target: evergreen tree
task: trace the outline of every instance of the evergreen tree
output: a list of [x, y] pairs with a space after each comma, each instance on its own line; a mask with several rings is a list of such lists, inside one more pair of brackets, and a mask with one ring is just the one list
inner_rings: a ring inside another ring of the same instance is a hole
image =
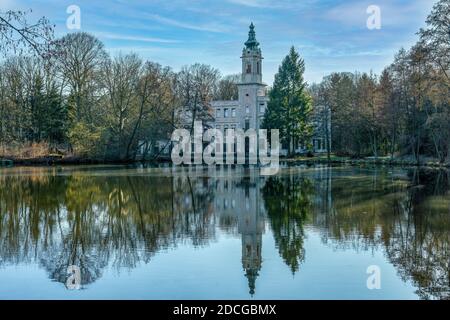
[[67, 110], [65, 105], [61, 101], [57, 87], [52, 86], [46, 94], [45, 99], [45, 103], [43, 113], [48, 116], [45, 120], [44, 138], [48, 141], [52, 143], [64, 143], [66, 140], [66, 135], [68, 124]]
[[31, 123], [29, 137], [30, 141], [37, 142], [45, 141], [51, 143], [64, 143], [67, 118], [65, 108], [61, 103], [58, 91], [55, 86], [50, 87], [46, 93], [44, 89], [44, 80], [41, 76], [37, 76], [35, 80], [33, 91], [29, 99], [30, 103], [31, 119]]
[[293, 46], [283, 61], [278, 72], [275, 76], [274, 86], [270, 93], [270, 99], [263, 124], [263, 127], [267, 129], [279, 129], [281, 139], [283, 144], [288, 147], [289, 155], [293, 155], [296, 144], [305, 145], [309, 146], [313, 130], [310, 118], [312, 111], [312, 99], [306, 90], [306, 83], [303, 77], [305, 70], [305, 65], [304, 61]]
[[31, 94], [29, 98], [31, 122], [31, 125], [28, 131], [28, 139], [34, 142], [40, 142], [42, 137], [43, 123], [46, 119], [47, 115], [43, 112], [44, 106], [45, 95], [43, 87], [44, 86], [42, 77], [38, 75], [35, 80], [33, 85], [33, 89]]

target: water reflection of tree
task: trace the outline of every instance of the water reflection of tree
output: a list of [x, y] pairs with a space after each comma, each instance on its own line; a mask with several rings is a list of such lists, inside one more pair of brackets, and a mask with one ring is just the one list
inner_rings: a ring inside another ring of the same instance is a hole
[[303, 246], [305, 235], [303, 225], [310, 214], [312, 209], [312, 204], [313, 186], [312, 181], [304, 177], [291, 175], [287, 176], [272, 177], [268, 179], [262, 191], [267, 212], [277, 247], [281, 256], [294, 274], [299, 269], [299, 265], [304, 261], [305, 253]]
[[155, 177], [137, 176], [121, 177], [91, 176], [85, 173], [77, 172], [67, 176], [45, 172], [45, 174], [32, 173], [28, 175], [6, 175], [0, 177], [0, 264], [13, 264], [36, 261], [40, 263], [55, 281], [65, 282], [67, 278], [67, 266], [76, 265], [81, 269], [82, 285], [90, 284], [99, 278], [104, 267], [110, 262], [118, 268], [133, 268], [140, 262], [148, 262], [156, 251], [172, 246], [189, 239], [195, 246], [204, 244], [215, 235], [211, 220], [210, 196], [208, 192], [208, 180], [196, 179], [177, 179], [170, 177]]
[[448, 191], [450, 187], [449, 180], [449, 172], [438, 170], [414, 170], [408, 175], [412, 178], [412, 185], [406, 193], [404, 198], [393, 206], [394, 225], [391, 229], [393, 234], [386, 246], [387, 255], [389, 259], [397, 268], [403, 279], [411, 279], [418, 288], [417, 294], [423, 299], [450, 299], [450, 200]]
[[450, 205], [448, 172], [411, 170], [406, 178], [394, 179], [384, 171], [376, 172], [369, 176], [361, 176], [337, 178], [333, 180], [332, 190], [333, 204], [332, 209], [325, 213], [328, 219], [320, 219], [327, 224], [321, 226], [327, 233], [326, 241], [341, 247], [350, 245], [356, 248], [367, 250], [383, 246], [387, 257], [396, 268], [404, 281], [411, 280], [418, 289], [417, 294], [424, 299], [450, 299]]
[[330, 191], [333, 205], [316, 213], [319, 215], [325, 215], [325, 218], [321, 219], [323, 234], [322, 238], [326, 242], [333, 243], [335, 247], [346, 249], [349, 247], [356, 251], [372, 249], [382, 246], [385, 239], [392, 233], [383, 226], [383, 222], [392, 218], [390, 211], [398, 197], [402, 197], [406, 185], [405, 181], [398, 179], [390, 179], [388, 172], [384, 171], [380, 172], [375, 170], [370, 174], [356, 170], [352, 171], [343, 176], [335, 176], [332, 181], [332, 186]]

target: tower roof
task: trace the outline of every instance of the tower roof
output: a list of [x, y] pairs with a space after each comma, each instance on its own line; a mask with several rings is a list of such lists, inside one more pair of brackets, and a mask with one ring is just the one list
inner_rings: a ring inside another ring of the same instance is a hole
[[246, 276], [248, 280], [249, 290], [250, 295], [252, 296], [255, 294], [256, 284], [256, 280], [258, 276], [259, 275], [257, 270], [253, 269], [247, 269], [246, 272]]
[[255, 28], [253, 22], [252, 22], [250, 26], [249, 37], [247, 41], [246, 43], [245, 41], [245, 45], [247, 49], [258, 49], [259, 45], [259, 43], [256, 39]]

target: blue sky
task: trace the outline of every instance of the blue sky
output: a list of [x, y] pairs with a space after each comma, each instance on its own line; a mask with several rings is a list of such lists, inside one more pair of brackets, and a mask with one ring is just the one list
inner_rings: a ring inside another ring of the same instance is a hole
[[[256, 27], [257, 37], [261, 45], [265, 59], [264, 72], [264, 81], [270, 85], [281, 61], [293, 44], [298, 49], [306, 62], [306, 80], [310, 83], [320, 81], [323, 76], [335, 71], [373, 71], [378, 73], [393, 60], [394, 54], [402, 47], [409, 48], [417, 39], [416, 32], [425, 25], [425, 19], [436, 0], [232, 0], [94, 0], [0, 0], [0, 10], [33, 8], [35, 16], [46, 15], [56, 26], [57, 36], [71, 31], [66, 29], [67, 7], [75, 4], [81, 8], [81, 30], [97, 35], [112, 54], [135, 52], [144, 58], [170, 66], [177, 70], [183, 65], [198, 62], [210, 64], [219, 69], [223, 75], [240, 72], [240, 54], [247, 37], [249, 24], [253, 21]], [[368, 15], [366, 11], [369, 5], [377, 5], [381, 8], [382, 30], [369, 30], [366, 26]]]

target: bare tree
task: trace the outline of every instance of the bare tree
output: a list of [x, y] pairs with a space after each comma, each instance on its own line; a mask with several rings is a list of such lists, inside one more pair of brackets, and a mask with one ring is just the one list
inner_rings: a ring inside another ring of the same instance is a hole
[[[178, 105], [174, 87], [175, 81], [175, 75], [170, 68], [161, 66], [155, 63], [147, 62], [144, 66], [142, 71], [137, 90], [138, 102], [138, 108], [137, 115], [134, 121], [132, 133], [129, 139], [127, 147], [127, 160], [131, 155], [132, 145], [136, 146], [136, 138], [138, 138], [142, 145], [139, 145], [133, 149], [137, 150], [144, 145], [146, 146], [143, 156], [144, 160], [149, 151], [149, 149], [158, 139], [167, 140], [169, 132], [177, 126], [174, 119], [175, 109]], [[134, 157], [136, 159], [136, 151]]]
[[128, 126], [131, 122], [134, 115], [137, 104], [136, 90], [138, 85], [142, 62], [140, 58], [134, 54], [124, 56], [120, 55], [113, 59], [106, 59], [102, 65], [100, 81], [106, 92], [106, 97], [105, 101], [109, 110], [106, 120], [114, 141], [112, 141], [116, 148], [114, 151], [118, 154], [120, 158], [123, 158], [127, 138], [126, 138]]
[[220, 76], [220, 72], [208, 65], [202, 64], [195, 64], [188, 67], [184, 67], [178, 76], [178, 92], [184, 113], [180, 116], [185, 120], [181, 120], [193, 133], [194, 123], [197, 119], [206, 122], [214, 118], [213, 111], [210, 103], [214, 96], [214, 92], [216, 91], [217, 82]]
[[314, 105], [313, 120], [315, 123], [315, 133], [321, 136], [325, 137], [325, 145], [327, 152], [327, 156], [328, 162], [331, 162], [331, 157], [332, 147], [331, 143], [332, 135], [331, 128], [332, 118], [332, 113], [330, 103], [329, 91], [327, 90], [326, 83], [319, 84], [314, 84], [309, 87], [309, 91], [312, 96], [314, 101]]
[[232, 75], [229, 75], [223, 78], [219, 81], [217, 85], [217, 89], [215, 95], [215, 100], [224, 100], [222, 101], [237, 100], [238, 98], [238, 86], [237, 86], [241, 78], [241, 74], [236, 74]]
[[26, 11], [14, 11], [10, 10], [5, 12], [0, 12], [0, 53], [4, 54], [5, 56], [10, 53], [21, 54], [30, 50], [35, 52], [41, 56], [46, 56], [51, 54], [51, 46], [53, 43], [53, 33], [54, 25], [51, 25], [48, 19], [44, 17], [41, 18], [35, 22], [29, 23], [27, 19], [32, 10]]
[[63, 77], [67, 80], [70, 90], [70, 94], [73, 98], [74, 102], [74, 108], [72, 116], [77, 122], [84, 119], [90, 122], [94, 119], [92, 109], [93, 105], [92, 101], [97, 87], [99, 68], [107, 57], [103, 43], [93, 36], [83, 32], [81, 33], [72, 33], [65, 36], [58, 42], [59, 60], [59, 64]]
[[427, 28], [421, 29], [419, 33], [424, 46], [428, 47], [430, 49], [431, 57], [445, 77], [448, 85], [450, 86], [450, 0], [441, 0], [435, 4], [432, 11], [426, 20]]

